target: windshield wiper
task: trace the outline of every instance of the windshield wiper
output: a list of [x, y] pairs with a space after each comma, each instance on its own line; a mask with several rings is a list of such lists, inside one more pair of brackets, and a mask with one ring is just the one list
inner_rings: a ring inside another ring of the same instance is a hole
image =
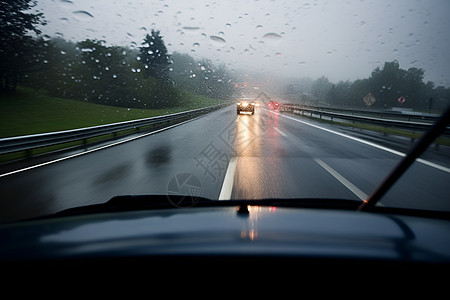
[[360, 211], [367, 211], [375, 207], [375, 205], [401, 176], [410, 166], [429, 146], [446, 128], [450, 122], [450, 105], [445, 112], [427, 133], [423, 136], [412, 150], [400, 162], [391, 172], [374, 192], [366, 199], [363, 202], [358, 209]]

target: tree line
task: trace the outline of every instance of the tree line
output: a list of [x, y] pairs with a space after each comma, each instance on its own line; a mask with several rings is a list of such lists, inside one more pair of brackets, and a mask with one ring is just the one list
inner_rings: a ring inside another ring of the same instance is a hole
[[[187, 91], [218, 99], [230, 99], [233, 91], [230, 77], [226, 69], [221, 67], [217, 68], [209, 61], [198, 62], [188, 55], [174, 54], [168, 55], [161, 36], [158, 31], [153, 30], [151, 35], [147, 34], [139, 50], [121, 46], [107, 46], [103, 40], [86, 40], [76, 43], [57, 38], [46, 39], [41, 37], [30, 41], [28, 47], [32, 45], [33, 53], [28, 60], [27, 69], [17, 74], [17, 81], [37, 90], [45, 90], [49, 95], [108, 105], [139, 108], [160, 108], [176, 106], [182, 104]], [[204, 75], [217, 70], [218, 74], [210, 79]], [[198, 73], [198, 77], [188, 77], [190, 72]], [[16, 86], [9, 86], [10, 91]], [[186, 60], [191, 63], [186, 66]]]
[[[187, 54], [179, 54], [169, 55], [163, 39], [158, 30], [153, 30], [143, 38], [141, 46], [132, 48], [123, 46], [107, 45], [105, 41], [88, 39], [76, 43], [56, 37], [42, 36], [35, 25], [45, 25], [42, 14], [23, 13], [31, 8], [35, 3], [28, 0], [6, 2], [0, 9], [0, 15], [4, 21], [0, 26], [0, 93], [14, 93], [19, 83], [37, 90], [45, 90], [49, 95], [108, 105], [139, 108], [162, 108], [182, 105], [187, 98], [186, 93], [194, 93], [217, 99], [229, 99], [233, 93], [231, 78], [224, 65], [217, 67], [210, 61], [196, 61]], [[32, 29], [38, 37], [31, 37], [26, 34]]]
[[378, 67], [373, 70], [369, 78], [354, 80], [356, 81], [340, 81], [337, 83], [333, 83], [323, 76], [311, 82], [307, 93], [310, 94], [309, 100], [319, 101], [332, 106], [385, 108], [400, 107], [422, 110], [441, 110], [446, 108], [450, 103], [450, 89], [443, 86], [436, 86], [432, 81], [424, 82], [424, 73], [423, 69], [412, 67], [406, 70], [401, 68], [397, 60], [389, 62], [385, 62], [382, 68]]

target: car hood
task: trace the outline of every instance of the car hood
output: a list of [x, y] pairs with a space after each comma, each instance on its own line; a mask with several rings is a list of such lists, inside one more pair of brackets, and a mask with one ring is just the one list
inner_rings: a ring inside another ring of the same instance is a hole
[[446, 220], [364, 212], [263, 206], [229, 206], [227, 207], [202, 207], [101, 213], [36, 220], [0, 226], [0, 239], [2, 243], [0, 250], [0, 260], [5, 261], [97, 257], [120, 257], [162, 255], [259, 255], [309, 257], [378, 259], [385, 260], [431, 262], [450, 262], [450, 222]]

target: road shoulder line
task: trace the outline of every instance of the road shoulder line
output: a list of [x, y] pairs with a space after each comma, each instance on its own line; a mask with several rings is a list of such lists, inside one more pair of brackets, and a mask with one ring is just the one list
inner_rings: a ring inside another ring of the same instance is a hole
[[19, 173], [25, 171], [48, 165], [62, 161], [80, 156], [87, 154], [107, 148], [141, 138], [147, 136], [158, 133], [163, 131], [183, 124], [192, 121], [198, 118], [193, 118], [180, 123], [175, 124], [164, 128], [160, 129], [147, 133], [134, 137], [103, 146], [82, 152], [57, 159], [49, 161], [28, 167], [12, 171], [6, 173], [0, 174], [0, 178]]
[[[406, 157], [406, 154], [371, 142], [355, 137], [345, 134], [329, 129], [313, 124], [282, 114], [278, 113], [281, 116], [303, 124], [334, 134], [371, 146], [391, 153], [402, 157]], [[415, 161], [417, 161], [428, 166], [445, 172], [450, 174], [450, 168], [445, 167], [429, 161], [419, 158]]]

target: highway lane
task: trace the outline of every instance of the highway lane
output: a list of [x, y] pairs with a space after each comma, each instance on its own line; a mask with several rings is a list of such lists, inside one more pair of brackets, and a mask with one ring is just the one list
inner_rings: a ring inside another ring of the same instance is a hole
[[[363, 199], [377, 186], [401, 158], [396, 152], [344, 135], [331, 126], [303, 119], [297, 116], [279, 113], [261, 108], [253, 115], [236, 115], [235, 107], [228, 107], [167, 130], [113, 146], [39, 167], [0, 177], [0, 221], [5, 222], [53, 213], [71, 207], [104, 202], [117, 195], [134, 194], [193, 194], [216, 200], [222, 195], [223, 199], [298, 198], [326, 198]], [[446, 166], [442, 169], [416, 162], [410, 173], [397, 184], [381, 202], [387, 205], [450, 210], [448, 184], [450, 176]]]

